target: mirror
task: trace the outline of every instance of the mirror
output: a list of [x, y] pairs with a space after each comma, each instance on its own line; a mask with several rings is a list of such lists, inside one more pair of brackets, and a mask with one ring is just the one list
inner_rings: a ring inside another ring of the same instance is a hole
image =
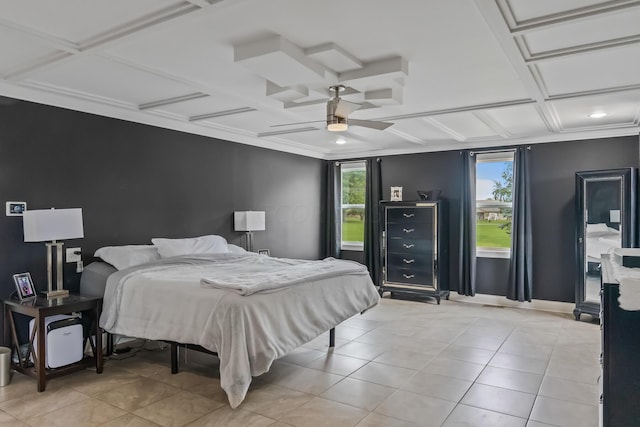
[[586, 179], [584, 183], [586, 196], [584, 202], [585, 218], [585, 264], [584, 268], [585, 280], [585, 296], [584, 300], [599, 303], [600, 299], [599, 293], [601, 277], [600, 272], [601, 254], [610, 253], [612, 249], [622, 247], [621, 203], [623, 186], [621, 177], [615, 178], [598, 178]]
[[631, 190], [635, 184], [634, 169], [622, 169], [585, 172], [576, 173], [577, 245], [578, 264], [576, 286], [576, 307], [573, 311], [577, 321], [583, 312], [598, 317], [600, 309], [601, 267], [601, 255], [610, 253], [614, 248], [629, 247], [633, 246], [634, 226], [635, 198]]

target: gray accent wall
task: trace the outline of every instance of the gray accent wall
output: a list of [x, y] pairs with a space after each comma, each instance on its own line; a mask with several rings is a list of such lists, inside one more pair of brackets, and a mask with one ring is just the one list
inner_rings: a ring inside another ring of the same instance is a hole
[[[550, 143], [532, 145], [530, 155], [533, 228], [533, 299], [574, 302], [575, 270], [575, 173], [580, 171], [639, 166], [639, 136]], [[457, 293], [458, 285], [459, 214], [461, 163], [459, 150], [444, 152], [413, 154], [382, 157], [383, 197], [389, 199], [390, 186], [403, 186], [403, 200], [417, 200], [416, 190], [442, 189], [442, 197], [447, 198], [449, 207], [450, 289]], [[478, 258], [477, 279], [477, 293], [497, 295], [506, 295], [508, 270], [508, 259]]]
[[[321, 226], [324, 218], [323, 206], [324, 162], [316, 159], [53, 107], [3, 98], [0, 104], [0, 201], [4, 210], [4, 201], [26, 201], [29, 209], [81, 207], [83, 211], [85, 238], [65, 241], [65, 247], [81, 246], [84, 262], [89, 262], [97, 248], [108, 245], [149, 244], [152, 237], [182, 238], [216, 233], [227, 238], [229, 242], [244, 246], [244, 233], [233, 231], [233, 212], [237, 210], [266, 210], [266, 230], [254, 233], [254, 249], [268, 248], [273, 256], [314, 259], [322, 256]], [[0, 294], [6, 298], [14, 289], [11, 275], [27, 271], [32, 274], [37, 290], [46, 290], [46, 253], [44, 244], [23, 242], [22, 217], [7, 217], [3, 213], [0, 217]], [[78, 291], [80, 275], [75, 272], [75, 264], [65, 264], [65, 288]]]
[[[244, 245], [244, 234], [233, 231], [232, 214], [235, 210], [265, 210], [267, 231], [255, 233], [255, 249], [269, 248], [273, 256], [316, 259], [323, 255], [325, 162], [321, 160], [23, 101], [15, 101], [3, 98], [0, 103], [0, 201], [27, 201], [29, 209], [82, 207], [84, 216], [85, 238], [65, 242], [66, 247], [81, 246], [84, 261], [89, 263], [96, 248], [107, 245], [148, 244], [152, 237], [189, 237], [206, 234], [221, 234], [232, 243]], [[575, 172], [580, 171], [639, 166], [639, 136], [550, 143], [533, 145], [531, 153], [531, 176], [534, 240], [534, 275], [533, 298], [572, 303], [574, 297], [575, 229], [574, 189]], [[417, 199], [416, 190], [440, 189], [448, 201], [450, 262], [450, 289], [456, 292], [459, 240], [460, 154], [458, 150], [382, 157], [383, 198], [388, 199], [390, 186], [403, 186], [405, 200]], [[30, 271], [39, 291], [46, 287], [45, 244], [23, 242], [21, 217], [0, 216], [0, 293], [4, 298], [13, 291], [12, 274]], [[507, 260], [482, 258], [478, 262], [477, 293], [505, 295]], [[65, 264], [65, 286], [73, 291], [78, 289], [79, 277], [72, 264]], [[361, 260], [361, 253], [345, 253], [343, 257]]]
[[588, 140], [536, 145], [531, 150], [531, 187], [533, 208], [532, 225], [534, 232], [533, 248], [534, 260], [534, 285], [533, 296], [537, 299], [574, 302], [576, 261], [575, 242], [575, 225], [576, 219], [575, 196], [575, 172], [584, 171], [639, 166], [639, 143], [638, 136]]

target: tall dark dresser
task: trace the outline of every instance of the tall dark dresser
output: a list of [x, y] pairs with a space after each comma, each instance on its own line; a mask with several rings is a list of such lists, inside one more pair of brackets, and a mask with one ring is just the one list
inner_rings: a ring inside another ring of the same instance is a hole
[[602, 313], [600, 317], [602, 334], [602, 345], [601, 362], [602, 374], [600, 379], [601, 389], [602, 415], [602, 427], [640, 426], [640, 363], [640, 311], [627, 311], [621, 308], [618, 301], [620, 285], [614, 276], [611, 255], [602, 254]]
[[434, 297], [439, 305], [441, 297], [449, 298], [448, 278], [448, 233], [446, 209], [446, 201], [441, 199], [436, 201], [390, 202], [384, 201], [380, 203], [382, 221], [384, 225], [382, 250], [383, 266], [383, 276], [380, 292], [389, 291], [393, 294], [397, 293], [401, 294]]

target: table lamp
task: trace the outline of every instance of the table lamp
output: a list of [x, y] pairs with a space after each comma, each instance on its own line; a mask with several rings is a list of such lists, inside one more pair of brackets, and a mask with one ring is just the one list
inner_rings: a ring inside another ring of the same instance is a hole
[[[48, 287], [46, 294], [47, 298], [57, 298], [67, 296], [69, 292], [63, 289], [63, 280], [62, 249], [63, 243], [57, 240], [84, 238], [82, 214], [82, 208], [74, 208], [70, 209], [60, 209], [28, 210], [23, 213], [24, 242], [46, 242], [47, 252], [47, 265]], [[56, 246], [56, 289], [53, 288], [53, 267], [52, 263], [53, 253], [52, 248]]]
[[247, 249], [249, 251], [253, 251], [253, 231], [261, 231], [265, 230], [265, 211], [236, 211], [234, 214], [234, 231], [246, 231]]

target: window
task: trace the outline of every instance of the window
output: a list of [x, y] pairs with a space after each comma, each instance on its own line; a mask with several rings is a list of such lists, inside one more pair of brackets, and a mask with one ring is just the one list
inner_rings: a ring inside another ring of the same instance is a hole
[[340, 196], [341, 204], [341, 249], [363, 251], [364, 235], [365, 192], [366, 172], [366, 162], [348, 162], [340, 164], [340, 184], [341, 192]]
[[513, 171], [514, 151], [504, 151], [489, 153], [476, 153], [476, 256], [481, 257], [510, 258], [512, 213], [513, 205]]

